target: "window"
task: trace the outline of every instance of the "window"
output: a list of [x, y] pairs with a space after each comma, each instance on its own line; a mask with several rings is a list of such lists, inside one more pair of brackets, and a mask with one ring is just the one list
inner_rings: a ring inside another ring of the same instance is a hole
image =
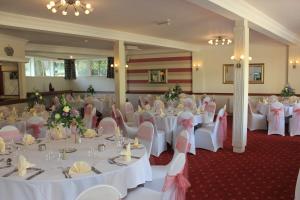
[[64, 61], [62, 60], [50, 59], [46, 58], [32, 57], [28, 57], [29, 61], [25, 66], [25, 72], [26, 76], [51, 76], [49, 77], [58, 76], [63, 76], [65, 75], [64, 68]]
[[76, 75], [79, 76], [106, 76], [107, 74], [107, 58], [100, 58], [102, 59], [86, 60], [77, 60], [75, 61], [76, 71]]

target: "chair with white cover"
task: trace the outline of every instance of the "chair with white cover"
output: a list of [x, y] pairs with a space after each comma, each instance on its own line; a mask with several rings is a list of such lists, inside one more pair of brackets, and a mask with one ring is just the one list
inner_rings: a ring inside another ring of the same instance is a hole
[[176, 146], [174, 146], [178, 143], [176, 141], [179, 134], [184, 130], [186, 130], [189, 134], [188, 138], [189, 140], [190, 148], [188, 152], [193, 154], [196, 155], [195, 143], [194, 128], [193, 122], [194, 120], [194, 115], [189, 111], [184, 111], [178, 116], [177, 121], [177, 127], [175, 131], [173, 133], [173, 149], [176, 149]]
[[144, 145], [147, 151], [148, 155], [148, 160], [151, 154], [152, 144], [153, 144], [154, 130], [153, 124], [150, 122], [145, 121], [140, 125], [138, 129], [137, 136], [138, 140]]
[[125, 114], [126, 121], [128, 126], [136, 126], [135, 120], [134, 117], [134, 110], [133, 106], [131, 102], [126, 102], [124, 106]]
[[213, 125], [214, 126], [206, 126], [198, 128], [195, 132], [195, 144], [196, 148], [200, 148], [208, 150], [215, 152], [220, 148], [223, 148], [223, 143], [226, 138], [227, 130], [227, 114], [225, 111], [225, 107], [219, 110], [216, 120]]
[[44, 137], [45, 137], [46, 131], [44, 125], [46, 121], [42, 117], [38, 116], [31, 116], [27, 121], [27, 129], [35, 138]]
[[87, 104], [84, 108], [84, 113], [83, 122], [85, 126], [85, 127], [89, 129], [94, 128], [96, 127], [97, 119], [96, 112], [96, 108], [91, 104]]
[[[155, 98], [153, 95], [149, 94], [148, 93], [144, 99], [148, 102], [148, 104], [152, 107], [153, 107]], [[145, 104], [147, 104], [146, 101]]]
[[196, 107], [195, 101], [191, 98], [185, 98], [184, 100], [183, 98], [183, 103], [185, 111], [186, 110], [193, 111]]
[[164, 131], [160, 130], [158, 130], [156, 125], [154, 116], [153, 114], [146, 111], [140, 115], [140, 120], [139, 118], [140, 123], [147, 121], [151, 122], [154, 128], [154, 137], [152, 146], [151, 155], [153, 155], [157, 157], [164, 151], [167, 149], [166, 139], [166, 135]]
[[158, 191], [153, 190], [145, 187], [139, 187], [132, 191], [128, 193], [127, 198], [126, 196], [125, 200], [166, 200], [185, 199], [186, 192], [189, 187], [190, 187], [190, 183], [189, 182], [183, 174], [183, 172], [186, 160], [186, 155], [183, 153], [179, 153], [174, 160], [174, 161], [171, 165], [165, 178], [164, 181], [163, 187]]
[[204, 95], [202, 102], [202, 104], [206, 104], [210, 102], [211, 102], [211, 97], [210, 96]]
[[16, 141], [21, 140], [22, 136], [19, 131], [15, 126], [7, 125], [9, 126], [5, 126], [0, 129], [0, 137], [3, 138], [3, 139], [9, 141], [7, 140], [12, 140], [12, 139]]
[[105, 118], [103, 118], [100, 122], [98, 127], [100, 128], [100, 126], [103, 130], [103, 132], [101, 133], [106, 134], [115, 134], [117, 126], [117, 124], [113, 118], [107, 117]]
[[204, 112], [204, 123], [207, 124], [211, 123], [213, 122], [216, 109], [216, 103], [212, 101], [209, 102], [204, 104], [205, 105]]
[[295, 96], [291, 96], [290, 98], [289, 96], [289, 104], [295, 104], [299, 101], [299, 97]]
[[252, 108], [253, 108], [249, 101], [248, 108], [248, 128], [250, 131], [257, 130], [267, 130], [267, 120], [265, 115], [255, 112], [254, 112]]
[[293, 114], [291, 118], [289, 120], [289, 128], [290, 136], [300, 135], [300, 103], [296, 103], [298, 104], [294, 105], [293, 110]]
[[103, 198], [107, 200], [121, 200], [121, 194], [115, 187], [108, 185], [97, 185], [87, 189], [80, 193], [76, 200], [98, 200]]
[[162, 187], [163, 181], [164, 180], [171, 165], [175, 160], [178, 154], [182, 153], [186, 154], [189, 150], [190, 146], [189, 141], [189, 133], [185, 130], [184, 130], [177, 136], [176, 143], [174, 151], [174, 154], [171, 161], [167, 164], [165, 165], [151, 165], [152, 173], [152, 181], [150, 182], [145, 183], [145, 187], [155, 190], [159, 191]]
[[268, 103], [272, 104], [273, 103], [277, 102], [278, 101], [278, 97], [274, 95], [272, 95], [268, 97]]
[[156, 99], [153, 104], [154, 112], [159, 113], [162, 109], [163, 111], [165, 107], [163, 101], [159, 99]]
[[118, 109], [116, 109], [116, 116], [118, 121], [120, 122], [119, 127], [124, 131], [126, 136], [133, 139], [137, 136], [138, 131], [138, 127], [132, 127], [128, 126], [128, 125], [125, 121], [123, 116], [120, 110]]
[[285, 134], [285, 123], [284, 108], [283, 104], [279, 102], [274, 102], [276, 103], [272, 103], [269, 109], [268, 119], [269, 123], [268, 130], [268, 135], [274, 134], [278, 134], [284, 136]]

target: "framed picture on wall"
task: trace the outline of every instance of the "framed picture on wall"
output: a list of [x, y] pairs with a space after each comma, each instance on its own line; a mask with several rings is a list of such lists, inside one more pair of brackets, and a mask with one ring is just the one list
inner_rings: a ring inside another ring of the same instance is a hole
[[[252, 63], [254, 64], [249, 64], [249, 84], [264, 84], [264, 63]], [[223, 83], [226, 84], [233, 84], [234, 82], [234, 65], [232, 64], [224, 64], [223, 67]]]
[[148, 82], [151, 83], [167, 83], [167, 69], [153, 69], [148, 71]]

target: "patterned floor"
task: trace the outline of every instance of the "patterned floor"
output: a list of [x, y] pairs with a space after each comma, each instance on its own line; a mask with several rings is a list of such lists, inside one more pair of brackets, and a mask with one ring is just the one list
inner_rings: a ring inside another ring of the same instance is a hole
[[[187, 200], [293, 200], [296, 181], [300, 165], [300, 136], [293, 137], [287, 136], [267, 136], [265, 131], [256, 131], [254, 132], [248, 132], [248, 141], [245, 154], [237, 154], [232, 152], [231, 140], [231, 136], [227, 138], [224, 149], [214, 153], [209, 151], [197, 149], [197, 156], [188, 155], [189, 167], [189, 179], [192, 185], [187, 194]], [[171, 150], [164, 153], [158, 158], [151, 157], [151, 164], [163, 164], [168, 163], [174, 153]], [[231, 134], [231, 127], [228, 127], [228, 132]]]

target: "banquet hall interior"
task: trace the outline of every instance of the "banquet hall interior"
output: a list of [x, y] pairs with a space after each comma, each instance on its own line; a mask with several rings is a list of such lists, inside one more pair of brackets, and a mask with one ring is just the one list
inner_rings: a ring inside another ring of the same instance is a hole
[[300, 200], [300, 18], [300, 1], [296, 0], [85, 0], [44, 0], [18, 1], [0, 0], [0, 200], [149, 200]]

